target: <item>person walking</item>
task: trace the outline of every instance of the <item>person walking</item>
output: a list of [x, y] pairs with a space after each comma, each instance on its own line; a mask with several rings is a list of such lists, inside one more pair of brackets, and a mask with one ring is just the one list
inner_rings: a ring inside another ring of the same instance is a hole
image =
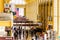
[[14, 31], [14, 40], [18, 40], [18, 33], [16, 29]]

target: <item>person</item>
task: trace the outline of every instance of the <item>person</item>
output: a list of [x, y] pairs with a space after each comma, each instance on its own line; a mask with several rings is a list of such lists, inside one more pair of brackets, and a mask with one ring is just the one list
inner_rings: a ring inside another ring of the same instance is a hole
[[37, 40], [37, 35], [36, 33], [35, 38]]
[[18, 38], [18, 33], [16, 29], [14, 31], [14, 39], [17, 40]]
[[44, 32], [42, 30], [40, 37], [41, 40], [44, 40]]
[[23, 30], [23, 39], [24, 37], [24, 28]]
[[33, 35], [32, 40], [35, 40], [35, 35]]
[[19, 37], [21, 40], [21, 30], [19, 26]]
[[28, 37], [28, 30], [26, 30], [26, 40]]
[[[48, 39], [48, 40], [52, 40], [55, 39], [56, 36], [54, 35], [56, 34], [53, 29], [52, 25], [49, 25], [48, 28], [47, 33], [48, 37], [47, 35]], [[54, 38], [54, 36], [55, 36], [55, 37]]]
[[48, 36], [46, 31], [44, 35], [44, 40], [48, 40], [47, 37]]
[[19, 26], [17, 29], [18, 38], [21, 39], [21, 30]]

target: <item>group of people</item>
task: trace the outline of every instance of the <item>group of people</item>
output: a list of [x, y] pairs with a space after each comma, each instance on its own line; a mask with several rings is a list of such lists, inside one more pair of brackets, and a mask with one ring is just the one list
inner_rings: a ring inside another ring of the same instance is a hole
[[47, 30], [46, 32], [39, 33], [35, 35], [32, 36], [32, 40], [56, 40], [56, 32], [54, 31], [52, 31], [52, 28], [51, 30]]
[[16, 40], [20, 40], [18, 39], [24, 40], [28, 38], [28, 30], [22, 29], [22, 27], [17, 27], [19, 28], [15, 27], [14, 30], [14, 39]]
[[55, 30], [54, 32], [53, 29], [50, 28], [46, 31], [45, 32], [41, 29], [38, 29], [41, 31], [39, 31], [36, 29], [27, 30], [21, 28], [23, 27], [18, 27], [17, 29], [15, 26], [14, 31], [14, 39], [16, 40], [20, 39], [23, 40], [27, 40], [27, 39], [30, 33], [31, 40], [55, 40], [56, 34]]
[[18, 38], [18, 34], [20, 39], [21, 37], [21, 29], [20, 28], [16, 28], [15, 26], [14, 31], [14, 39], [17, 40]]
[[52, 26], [50, 26], [49, 25], [48, 30], [36, 33], [34, 33], [36, 34], [32, 36], [32, 40], [56, 40], [56, 31], [53, 30]]

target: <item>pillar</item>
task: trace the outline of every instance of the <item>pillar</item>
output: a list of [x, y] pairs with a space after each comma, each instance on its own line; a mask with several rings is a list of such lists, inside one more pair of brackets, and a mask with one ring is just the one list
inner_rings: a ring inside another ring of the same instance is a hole
[[0, 0], [0, 12], [1, 14], [4, 10], [4, 0]]

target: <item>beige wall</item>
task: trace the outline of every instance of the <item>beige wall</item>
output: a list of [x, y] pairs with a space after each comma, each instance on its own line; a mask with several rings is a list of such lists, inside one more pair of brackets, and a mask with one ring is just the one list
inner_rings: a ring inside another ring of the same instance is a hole
[[[57, 36], [60, 36], [60, 7], [59, 9], [60, 5], [60, 0], [54, 0], [54, 30], [57, 32]], [[57, 4], [58, 4], [58, 5], [57, 6]]]
[[37, 1], [33, 1], [35, 2], [32, 2], [26, 5], [26, 16], [28, 19], [36, 22], [37, 20], [38, 9], [38, 5]]
[[56, 1], [58, 2], [57, 9], [58, 20], [57, 18], [58, 24], [57, 23], [58, 27], [57, 25], [58, 32], [57, 30], [58, 33], [58, 36], [60, 36], [60, 0]]
[[59, 9], [60, 5], [60, 0], [54, 0], [54, 30], [56, 31], [57, 35], [57, 40], [59, 40], [58, 37], [60, 37], [60, 7]]

